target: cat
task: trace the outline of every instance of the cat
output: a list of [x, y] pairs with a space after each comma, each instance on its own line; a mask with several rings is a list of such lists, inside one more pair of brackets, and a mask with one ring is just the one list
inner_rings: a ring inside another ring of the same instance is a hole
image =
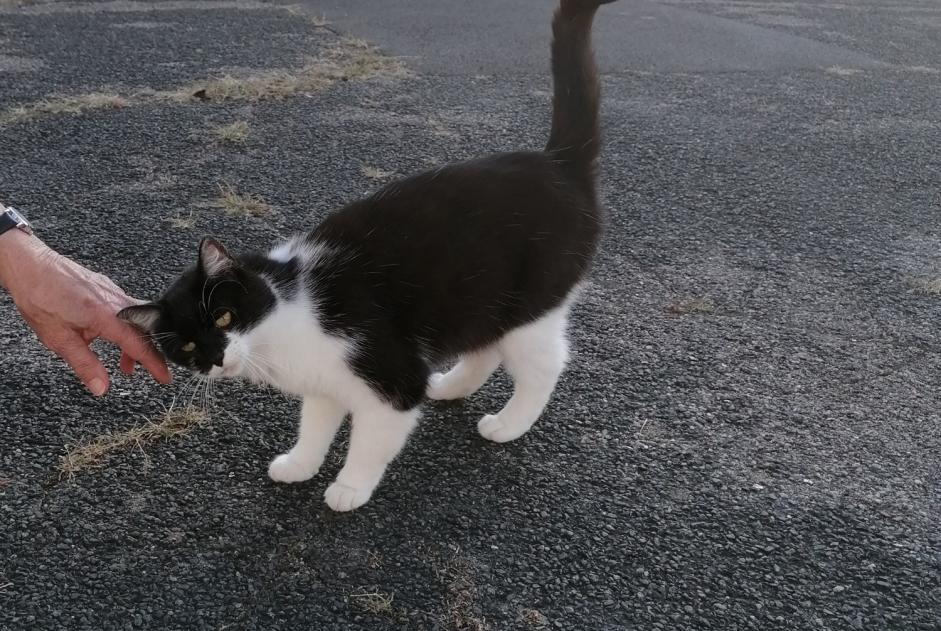
[[[269, 477], [278, 482], [300, 482], [316, 475], [342, 422], [351, 415], [350, 445], [345, 463], [324, 497], [334, 511], [350, 511], [367, 502], [418, 421], [422, 399], [458, 399], [476, 392], [502, 363], [515, 384], [513, 394], [502, 410], [479, 419], [478, 432], [489, 441], [508, 442], [528, 432], [544, 410], [568, 359], [567, 314], [596, 251], [603, 220], [594, 189], [599, 144], [599, 85], [589, 38], [596, 9], [612, 0], [562, 0], [554, 13], [551, 52], [554, 93], [551, 134], [545, 151], [508, 153], [451, 165], [399, 180], [327, 217], [319, 226], [262, 254], [231, 255], [216, 239], [201, 240], [197, 260], [157, 301], [124, 309], [118, 316], [150, 334], [171, 361], [212, 378], [240, 378], [266, 383], [303, 399], [296, 445], [270, 462]], [[456, 364], [445, 373], [432, 373], [431, 367], [456, 358]]]

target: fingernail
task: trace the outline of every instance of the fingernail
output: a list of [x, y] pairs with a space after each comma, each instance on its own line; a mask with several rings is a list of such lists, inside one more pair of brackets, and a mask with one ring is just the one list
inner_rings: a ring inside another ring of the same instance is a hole
[[104, 394], [106, 390], [106, 385], [104, 381], [99, 378], [94, 378], [89, 382], [88, 386], [90, 391], [96, 396], [100, 396]]

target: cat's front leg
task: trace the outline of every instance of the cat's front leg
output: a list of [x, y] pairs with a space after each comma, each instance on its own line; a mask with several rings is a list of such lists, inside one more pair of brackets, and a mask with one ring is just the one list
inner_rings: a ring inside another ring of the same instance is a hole
[[297, 442], [291, 450], [276, 457], [270, 464], [268, 472], [271, 479], [277, 482], [291, 483], [307, 480], [316, 475], [335, 436], [347, 413], [346, 409], [330, 398], [322, 397], [305, 397], [303, 400]]
[[336, 479], [325, 491], [325, 502], [335, 511], [351, 511], [366, 503], [383, 476], [387, 466], [398, 454], [404, 446], [419, 417], [418, 407], [407, 411], [400, 411], [385, 405], [378, 405], [363, 411], [353, 410], [349, 451], [344, 465]]

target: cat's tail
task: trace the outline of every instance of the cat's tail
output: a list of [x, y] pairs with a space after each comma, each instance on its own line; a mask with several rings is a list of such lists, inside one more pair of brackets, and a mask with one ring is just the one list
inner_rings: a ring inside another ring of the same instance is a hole
[[599, 6], [615, 0], [561, 0], [552, 21], [553, 37], [551, 49], [551, 61], [554, 85], [554, 95], [551, 134], [546, 149], [563, 167], [578, 184], [590, 191], [594, 190], [595, 167], [600, 148], [599, 113], [600, 88], [591, 45], [591, 29], [594, 16]]

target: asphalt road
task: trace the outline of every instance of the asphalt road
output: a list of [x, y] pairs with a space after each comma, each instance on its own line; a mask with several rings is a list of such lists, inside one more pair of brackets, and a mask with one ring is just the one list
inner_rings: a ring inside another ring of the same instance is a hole
[[[622, 2], [600, 13], [597, 41], [604, 73], [602, 191], [611, 221], [589, 286], [573, 318], [574, 359], [541, 423], [515, 444], [493, 445], [476, 435], [476, 418], [501, 406], [509, 388], [501, 375], [463, 404], [429, 405], [422, 425], [370, 503], [350, 515], [332, 514], [321, 494], [340, 466], [335, 457], [311, 483], [279, 487], [266, 478], [267, 462], [291, 443], [298, 403], [239, 383], [219, 386], [208, 424], [181, 438], [117, 452], [100, 468], [59, 480], [57, 465], [67, 445], [131, 427], [186, 396], [184, 374], [169, 388], [118, 376], [109, 397], [96, 401], [34, 340], [4, 295], [0, 308], [0, 629], [252, 629], [903, 630], [941, 628], [941, 359], [938, 355], [941, 271], [941, 10], [935, 2]], [[543, 145], [550, 107], [546, 52], [551, 2], [308, 0], [299, 12], [260, 2], [119, 1], [13, 5], [0, 0], [0, 111], [52, 95], [170, 89], [209, 76], [299, 68], [346, 35], [365, 38], [403, 61], [412, 75], [346, 82], [281, 101], [179, 104], [135, 96], [129, 108], [40, 117], [0, 128], [0, 198], [28, 212], [46, 241], [144, 297], [154, 295], [193, 258], [198, 237], [212, 233], [236, 249], [267, 246], [378, 185], [362, 168], [402, 173], [488, 152]], [[265, 198], [275, 209], [265, 218], [234, 217], [207, 206], [221, 181]], [[209, 128], [239, 120], [251, 127], [245, 144], [213, 141]]]

